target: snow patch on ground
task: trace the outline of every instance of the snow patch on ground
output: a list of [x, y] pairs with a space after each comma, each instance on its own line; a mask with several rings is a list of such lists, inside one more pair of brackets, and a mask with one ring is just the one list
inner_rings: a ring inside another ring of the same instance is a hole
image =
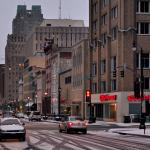
[[37, 146], [39, 149], [44, 150], [51, 150], [55, 147], [54, 146], [49, 144], [45, 142]]

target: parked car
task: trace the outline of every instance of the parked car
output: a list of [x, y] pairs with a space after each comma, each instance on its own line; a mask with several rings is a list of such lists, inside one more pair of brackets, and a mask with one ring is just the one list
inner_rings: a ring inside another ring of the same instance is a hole
[[33, 120], [37, 121], [41, 121], [41, 115], [39, 111], [31, 111], [30, 115], [29, 116], [29, 121], [33, 121]]
[[82, 119], [81, 117], [75, 116], [66, 116], [61, 118], [61, 122], [59, 124], [59, 132], [66, 131], [68, 133], [70, 133], [72, 131], [79, 132], [83, 132], [85, 135], [87, 132], [87, 122]]
[[18, 112], [17, 114], [16, 112], [16, 117], [19, 118], [24, 118], [24, 113], [20, 112]]
[[23, 125], [18, 118], [1, 118], [0, 121], [0, 140], [5, 139], [15, 138], [19, 138], [21, 141], [25, 141], [26, 137], [26, 131], [24, 126], [24, 122]]

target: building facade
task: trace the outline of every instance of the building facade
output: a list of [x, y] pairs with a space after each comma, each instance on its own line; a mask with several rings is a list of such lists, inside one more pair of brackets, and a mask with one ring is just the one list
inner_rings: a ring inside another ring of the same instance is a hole
[[85, 96], [86, 90], [90, 89], [90, 56], [89, 41], [88, 39], [84, 39], [79, 42], [72, 47], [72, 83], [71, 101], [72, 99], [71, 111], [72, 115], [78, 115], [83, 117], [84, 118], [88, 118], [90, 114], [89, 114], [90, 109], [88, 105], [89, 105], [89, 102], [86, 102]]
[[5, 84], [4, 85], [5, 77], [5, 65], [4, 64], [0, 64], [0, 104], [1, 106], [4, 105], [5, 101], [4, 102], [4, 97], [5, 95], [4, 96], [5, 92], [4, 94]]
[[[37, 75], [39, 71], [42, 72], [45, 68], [45, 59], [44, 57], [32, 56], [34, 57], [29, 57], [24, 63], [23, 80], [23, 100], [29, 107], [29, 103], [36, 104], [36, 108], [37, 107], [37, 103], [43, 102], [42, 101], [42, 99], [41, 94], [37, 93], [38, 92], [36, 91], [41, 89], [40, 85], [41, 86], [37, 77], [38, 77]], [[38, 85], [37, 83], [38, 80]], [[39, 98], [38, 96], [39, 94]], [[44, 95], [43, 96], [44, 98]]]
[[6, 75], [5, 84], [6, 85], [5, 89], [5, 93], [6, 97], [5, 98], [8, 102], [11, 101], [18, 101], [19, 94], [18, 91], [19, 85], [19, 81], [22, 76], [22, 68], [19, 67], [24, 63], [25, 58], [32, 55], [33, 54], [31, 49], [25, 49], [25, 44], [27, 39], [27, 35], [32, 32], [32, 28], [37, 25], [42, 21], [43, 17], [42, 13], [41, 12], [41, 7], [39, 6], [32, 6], [32, 10], [27, 10], [25, 5], [18, 5], [17, 9], [17, 13], [16, 16], [13, 20], [12, 25], [12, 34], [9, 34], [7, 38], [7, 44], [5, 50]]
[[[139, 81], [141, 68], [140, 65], [140, 60], [141, 56], [140, 54], [140, 50], [143, 49], [143, 54], [142, 56], [144, 68], [144, 90], [145, 96], [149, 97], [150, 83], [150, 66], [150, 59], [149, 38], [150, 40], [149, 31], [150, 33], [149, 27], [150, 9], [149, 7], [150, 1], [138, 0], [130, 1], [132, 0], [115, 0], [111, 1], [107, 0], [89, 0], [90, 18], [90, 30], [91, 54], [91, 66], [92, 76], [91, 83], [92, 97], [92, 101], [94, 108], [95, 116], [98, 118], [117, 121], [118, 122], [123, 122], [124, 116], [132, 114], [140, 114], [143, 110], [148, 117], [150, 110], [149, 100], [147, 97], [142, 103], [142, 111], [141, 108], [141, 102], [134, 97], [134, 82], [137, 78]], [[133, 43], [136, 43], [136, 51], [132, 51]]]

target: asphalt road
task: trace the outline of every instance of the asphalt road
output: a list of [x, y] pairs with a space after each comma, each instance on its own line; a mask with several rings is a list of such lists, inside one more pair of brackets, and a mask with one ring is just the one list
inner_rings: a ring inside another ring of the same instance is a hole
[[88, 133], [86, 135], [81, 133], [74, 133], [70, 134], [64, 133], [59, 133], [58, 130], [58, 124], [56, 123], [44, 122], [26, 122], [26, 128], [27, 132], [26, 136], [26, 140], [25, 142], [21, 142], [16, 139], [11, 139], [0, 142], [0, 150], [53, 150], [149, 150], [150, 146], [150, 139], [146, 138], [132, 136], [126, 135], [122, 135], [114, 133], [106, 132], [109, 129], [113, 127], [119, 127], [115, 125], [89, 125], [88, 129]]

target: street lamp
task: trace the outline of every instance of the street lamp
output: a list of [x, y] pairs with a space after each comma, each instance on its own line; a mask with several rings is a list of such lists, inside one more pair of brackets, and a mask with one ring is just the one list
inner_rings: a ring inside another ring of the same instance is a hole
[[[139, 128], [142, 129], [144, 129], [144, 135], [145, 133], [145, 128], [146, 130], [145, 121], [145, 117], [142, 110], [142, 105], [144, 98], [144, 80], [143, 69], [144, 65], [143, 67], [144, 63], [143, 58], [143, 50], [141, 47], [140, 52], [140, 91], [138, 92], [140, 92], [139, 96], [140, 94], [141, 106], [141, 113], [140, 111], [141, 115], [140, 120], [140, 124]], [[135, 52], [136, 48], [136, 45], [137, 44], [133, 43], [133, 48], [132, 48]]]
[[59, 76], [58, 79], [58, 113], [60, 116], [60, 105], [61, 93], [60, 80], [60, 73], [57, 75]]
[[35, 101], [36, 105], [36, 112], [37, 110], [37, 99], [38, 97], [36, 93], [35, 97], [36, 103]]
[[46, 92], [43, 94], [45, 95], [44, 100], [44, 106], [45, 112], [44, 110], [45, 118], [46, 120], [47, 110], [47, 97], [48, 93]]
[[29, 103], [30, 97], [26, 98], [28, 99], [28, 113], [29, 111]]

